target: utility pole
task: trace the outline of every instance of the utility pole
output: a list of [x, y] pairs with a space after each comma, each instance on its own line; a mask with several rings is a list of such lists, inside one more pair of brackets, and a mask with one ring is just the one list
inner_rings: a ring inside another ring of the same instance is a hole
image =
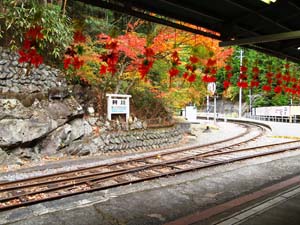
[[[242, 116], [242, 89], [240, 86], [239, 93], [239, 115], [238, 115], [240, 119]], [[242, 66], [243, 62], [243, 49], [241, 49], [240, 52], [240, 66]], [[241, 70], [240, 73], [241, 75]]]

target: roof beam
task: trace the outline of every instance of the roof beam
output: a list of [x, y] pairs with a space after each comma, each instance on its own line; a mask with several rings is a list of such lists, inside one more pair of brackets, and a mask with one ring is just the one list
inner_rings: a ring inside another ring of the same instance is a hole
[[287, 27], [279, 23], [268, 17], [267, 17], [256, 11], [246, 7], [246, 6], [241, 5], [241, 4], [236, 2], [233, 0], [224, 0], [227, 2], [235, 6], [252, 14], [256, 15], [264, 20], [277, 26], [286, 31], [290, 31], [291, 30]]
[[233, 40], [229, 41], [224, 41], [219, 43], [219, 46], [222, 47], [230, 46], [235, 45], [246, 45], [260, 43], [271, 42], [283, 40], [296, 39], [300, 38], [300, 30], [297, 31], [287, 32], [275, 34], [267, 35], [265, 35], [254, 37], [242, 39]]
[[202, 35], [208, 37], [219, 40], [222, 38], [218, 35], [198, 29], [193, 28], [177, 23], [175, 23], [166, 19], [160, 18], [149, 14], [134, 10], [132, 7], [129, 7], [125, 5], [119, 5], [104, 1], [100, 1], [100, 0], [96, 1], [92, 0], [78, 0], [81, 2], [99, 7], [100, 7], [117, 11], [131, 15], [152, 22], [172, 27], [178, 29], [182, 30], [196, 34]]

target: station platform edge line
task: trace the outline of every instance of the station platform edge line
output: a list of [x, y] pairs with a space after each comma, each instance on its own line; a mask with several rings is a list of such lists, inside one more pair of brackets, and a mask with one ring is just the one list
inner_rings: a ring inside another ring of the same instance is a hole
[[240, 197], [226, 202], [205, 210], [194, 213], [189, 215], [170, 222], [163, 224], [166, 225], [187, 225], [202, 221], [216, 215], [232, 209], [235, 207], [237, 207], [247, 203], [251, 201], [256, 200], [269, 194], [273, 193], [300, 183], [300, 176], [298, 175], [286, 180], [279, 182], [275, 184], [254, 192]]

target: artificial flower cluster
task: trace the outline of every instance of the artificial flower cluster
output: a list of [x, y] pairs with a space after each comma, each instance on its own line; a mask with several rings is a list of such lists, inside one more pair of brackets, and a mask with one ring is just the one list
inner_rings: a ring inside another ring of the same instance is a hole
[[190, 63], [185, 66], [186, 70], [186, 72], [184, 72], [183, 77], [186, 80], [191, 83], [196, 81], [196, 76], [195, 71], [197, 67], [196, 68], [196, 64], [197, 64], [199, 60], [197, 56], [192, 55], [189, 59]]
[[[63, 62], [64, 64], [64, 69], [66, 69], [66, 70], [72, 67], [76, 70], [80, 69], [83, 66], [84, 62], [84, 61], [79, 58], [78, 50], [80, 46], [79, 44], [82, 43], [86, 42], [86, 38], [82, 33], [81, 31], [76, 31], [73, 36], [73, 40], [76, 45], [72, 45], [69, 47], [68, 47], [66, 52], [65, 53], [65, 57]], [[76, 49], [77, 46], [77, 51]]]
[[224, 81], [223, 80], [223, 85], [224, 89], [227, 89], [231, 84], [230, 80], [232, 76], [232, 68], [231, 66], [227, 64], [225, 67], [226, 75], [226, 77]]
[[107, 52], [100, 55], [100, 57], [99, 57], [102, 62], [105, 62], [106, 65], [103, 64], [101, 65], [99, 73], [102, 74], [102, 75], [107, 73], [108, 72], [112, 74], [113, 76], [117, 71], [117, 65], [119, 58], [118, 50], [117, 49], [118, 45], [117, 41], [112, 39], [113, 40], [111, 40], [105, 44], [105, 48], [107, 51]]
[[144, 80], [146, 76], [149, 72], [152, 67], [153, 66], [155, 53], [152, 48], [146, 47], [145, 46], [144, 53], [144, 59], [143, 59], [141, 64], [138, 66], [138, 70], [140, 74], [142, 80]]
[[172, 66], [169, 70], [168, 72], [170, 77], [170, 79], [177, 76], [179, 73], [179, 69], [178, 71], [177, 66], [181, 64], [178, 53], [177, 51], [174, 51], [171, 56], [171, 60]]
[[246, 66], [242, 65], [240, 67], [240, 72], [239, 79], [237, 83], [237, 86], [241, 88], [247, 88], [248, 86], [247, 77], [247, 73], [246, 75], [248, 68]]
[[202, 81], [206, 83], [215, 82], [216, 82], [216, 76], [215, 76], [217, 72], [216, 67], [215, 68], [216, 64], [217, 61], [213, 59], [209, 58], [207, 61], [205, 69], [205, 74], [202, 78]]
[[252, 75], [253, 73], [252, 80], [250, 82], [250, 87], [253, 88], [258, 87], [260, 83], [259, 82], [259, 68], [256, 66], [252, 68]]
[[31, 28], [26, 32], [24, 41], [22, 47], [18, 52], [20, 57], [18, 61], [20, 62], [18, 63], [29, 63], [30, 65], [34, 65], [36, 68], [41, 64], [43, 63], [43, 58], [38, 52], [38, 42], [43, 39], [44, 39], [44, 36], [41, 31], [42, 31], [42, 27], [38, 26], [36, 26]]

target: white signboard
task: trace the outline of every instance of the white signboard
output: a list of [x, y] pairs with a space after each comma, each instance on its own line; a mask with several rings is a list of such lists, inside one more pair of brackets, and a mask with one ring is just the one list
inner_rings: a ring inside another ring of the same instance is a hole
[[127, 122], [130, 114], [130, 105], [129, 98], [132, 96], [130, 95], [112, 94], [106, 94], [107, 98], [107, 117], [110, 121], [111, 119], [112, 114], [125, 114], [126, 116], [126, 120]]
[[256, 115], [267, 116], [290, 116], [290, 106], [272, 106], [270, 107], [262, 107], [256, 108], [255, 113], [256, 111]]

